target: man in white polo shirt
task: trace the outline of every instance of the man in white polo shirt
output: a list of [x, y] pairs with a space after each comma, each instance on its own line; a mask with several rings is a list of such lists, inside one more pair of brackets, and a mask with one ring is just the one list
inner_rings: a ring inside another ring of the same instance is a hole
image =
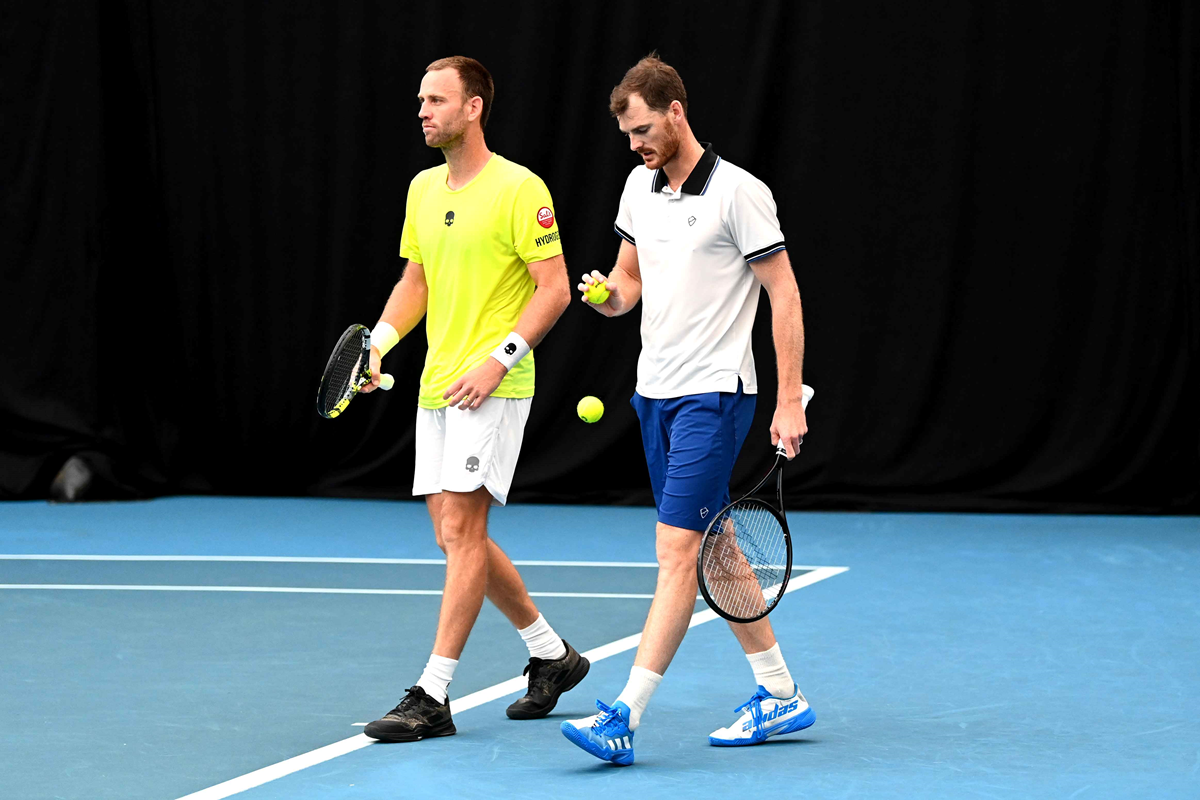
[[[757, 384], [750, 339], [761, 286], [768, 289], [780, 387], [771, 430], [772, 445], [781, 441], [792, 459], [807, 428], [802, 401], [803, 324], [800, 299], [770, 190], [754, 176], [716, 155], [711, 145], [698, 143], [688, 124], [686, 92], [677, 72], [653, 54], [632, 67], [612, 93], [609, 109], [643, 161], [627, 178], [614, 228], [622, 239], [616, 265], [607, 277], [597, 271], [583, 277], [580, 292], [604, 282], [610, 297], [592, 307], [607, 317], [628, 313], [642, 300], [642, 349], [633, 404], [638, 414], [658, 515], [656, 545], [659, 568], [656, 591], [628, 683], [611, 707], [598, 700], [599, 715], [562, 723], [561, 730], [570, 741], [596, 757], [624, 766], [633, 762], [633, 738], [641, 716], [687, 630], [697, 594], [696, 560], [707, 518], [729, 501], [728, 485], [732, 469], [753, 417]], [[771, 736], [801, 730], [814, 723], [816, 717], [790, 675], [767, 618], [751, 624], [730, 624], [752, 667], [757, 687], [733, 724], [710, 734], [709, 743], [719, 746], [757, 745]]]

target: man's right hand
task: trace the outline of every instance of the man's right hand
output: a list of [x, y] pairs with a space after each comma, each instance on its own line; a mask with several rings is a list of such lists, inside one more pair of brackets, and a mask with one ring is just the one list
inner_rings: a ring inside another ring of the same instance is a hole
[[[593, 271], [589, 274], [583, 274], [581, 283], [576, 287], [580, 291], [583, 302], [605, 316], [610, 317], [619, 315], [621, 306], [621, 298], [618, 284], [598, 271]], [[583, 293], [590, 287], [603, 282], [609, 292], [609, 296], [605, 303], [599, 304], [591, 303]]]
[[371, 374], [371, 380], [360, 389], [360, 393], [369, 393], [380, 387], [381, 375], [381, 358], [380, 353], [377, 347], [372, 345], [370, 349], [370, 356], [369, 367]]

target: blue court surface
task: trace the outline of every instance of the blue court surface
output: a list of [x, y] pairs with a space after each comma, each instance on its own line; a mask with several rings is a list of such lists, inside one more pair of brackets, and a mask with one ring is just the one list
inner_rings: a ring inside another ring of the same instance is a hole
[[580, 651], [593, 651], [593, 670], [548, 719], [515, 723], [504, 717], [527, 657], [522, 641], [498, 612], [486, 603], [451, 687], [458, 735], [414, 744], [369, 744], [356, 725], [386, 713], [419, 675], [432, 644], [443, 570], [422, 503], [298, 499], [173, 498], [139, 503], [55, 506], [34, 502], [0, 506], [0, 798], [384, 798], [415, 797], [1200, 798], [1200, 522], [1196, 518], [906, 514], [796, 513], [788, 515], [798, 544], [794, 588], [771, 617], [790, 668], [818, 715], [813, 728], [751, 748], [710, 748], [706, 734], [726, 724], [754, 689], [750, 668], [727, 627], [699, 602], [693, 626], [636, 734], [637, 764], [621, 769], [595, 760], [570, 745], [557, 730], [562, 719], [592, 714], [594, 699], [612, 700], [625, 682], [654, 582], [653, 509], [522, 506], [493, 511], [491, 534], [517, 562], [545, 617]]

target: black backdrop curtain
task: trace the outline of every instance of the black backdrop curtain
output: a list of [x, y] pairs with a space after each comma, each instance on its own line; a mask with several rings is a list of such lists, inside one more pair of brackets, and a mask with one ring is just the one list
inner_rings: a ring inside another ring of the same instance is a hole
[[[570, 274], [610, 267], [618, 245], [610, 228], [623, 178], [636, 162], [606, 111], [608, 91], [635, 60], [656, 47], [688, 84], [693, 130], [772, 186], [804, 301], [808, 342], [805, 381], [817, 387], [804, 454], [789, 471], [790, 505], [827, 508], [1196, 510], [1200, 472], [1196, 123], [1196, 15], [1189, 1], [1098, 0], [1089, 4], [831, 2], [484, 4], [297, 0], [289, 3], [53, 2], [8, 4], [2, 26], [3, 207], [0, 366], [0, 497], [37, 498], [70, 453], [99, 452], [128, 491], [409, 497], [415, 391], [425, 346], [420, 329], [385, 361], [398, 389], [358, 401], [334, 423], [314, 414], [316, 382], [335, 337], [349, 322], [373, 323], [402, 267], [396, 255], [408, 181], [440, 158], [420, 139], [415, 94], [426, 63], [449, 54], [474, 55], [492, 70], [498, 90], [487, 139], [492, 149], [540, 173], [554, 194]], [[648, 483], [632, 409], [639, 314], [609, 322], [575, 302], [538, 351], [539, 382], [513, 499], [648, 503]], [[733, 480], [740, 487], [767, 466], [775, 384], [766, 295], [754, 339], [762, 383], [757, 419]], [[602, 423], [586, 427], [572, 412], [581, 394], [600, 395], [609, 409]]]

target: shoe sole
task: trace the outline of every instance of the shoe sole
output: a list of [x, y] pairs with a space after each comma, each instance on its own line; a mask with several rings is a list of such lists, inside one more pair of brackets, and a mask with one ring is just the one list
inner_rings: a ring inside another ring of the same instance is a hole
[[561, 731], [568, 740], [586, 752], [601, 760], [609, 762], [619, 766], [629, 766], [634, 762], [634, 754], [632, 749], [627, 750], [613, 751], [602, 748], [592, 742], [579, 730], [567, 722], [563, 722], [560, 727]]
[[555, 694], [549, 706], [542, 710], [534, 712], [527, 712], [519, 709], [514, 711], [511, 707], [505, 712], [508, 718], [516, 720], [535, 719], [543, 718], [553, 711], [562, 695], [576, 687], [586, 676], [590, 670], [590, 661], [580, 654], [580, 662], [571, 674], [563, 688]]
[[390, 743], [398, 743], [418, 741], [422, 739], [448, 736], [456, 734], [456, 729], [451, 720], [447, 725], [434, 728], [422, 733], [398, 734], [390, 734], [382, 732], [369, 732], [364, 729], [364, 735], [381, 742]]
[[778, 729], [772, 730], [760, 740], [722, 740], [709, 736], [709, 742], [711, 746], [728, 747], [751, 746], [761, 744], [772, 736], [798, 732], [812, 726], [816, 718], [815, 713], [810, 706], [805, 712]]

